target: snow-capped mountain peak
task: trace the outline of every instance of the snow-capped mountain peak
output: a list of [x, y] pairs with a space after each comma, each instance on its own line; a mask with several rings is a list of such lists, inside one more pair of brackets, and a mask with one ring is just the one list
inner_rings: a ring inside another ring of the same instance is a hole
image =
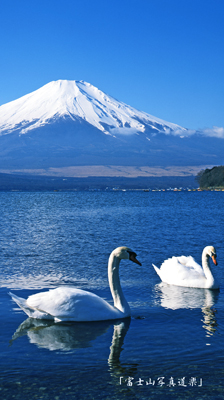
[[145, 131], [145, 126], [148, 125], [157, 132], [162, 130], [165, 133], [178, 133], [186, 130], [175, 124], [169, 123], [143, 112], [141, 112], [121, 102], [106, 94], [87, 82], [81, 81], [58, 80], [50, 82], [39, 89], [16, 100], [1, 106], [0, 109], [0, 134], [10, 133], [16, 127], [20, 126], [20, 134], [24, 134], [31, 130], [38, 128], [60, 117], [64, 118], [69, 117], [75, 120], [80, 118], [106, 134], [114, 135], [119, 134], [131, 134]]
[[90, 84], [83, 81], [77, 81], [58, 80], [49, 83], [35, 91], [0, 107], [0, 166], [3, 170], [8, 169], [12, 170], [52, 168], [76, 166], [100, 166], [105, 165], [128, 166], [159, 166], [182, 165], [205, 165], [205, 159], [207, 165], [217, 165], [223, 163], [223, 140], [221, 139], [222, 131], [218, 131], [219, 137], [212, 137], [200, 134], [195, 134], [177, 125], [161, 120], [127, 105], [106, 94]]

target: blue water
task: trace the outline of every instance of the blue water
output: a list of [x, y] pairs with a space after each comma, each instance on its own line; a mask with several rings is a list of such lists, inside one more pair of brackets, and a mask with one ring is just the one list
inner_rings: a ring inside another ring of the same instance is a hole
[[[1, 325], [0, 338], [0, 399], [48, 399], [52, 400], [79, 399], [224, 399], [224, 358], [223, 354], [224, 314], [224, 277], [223, 273], [224, 259], [223, 237], [224, 215], [224, 192], [119, 192], [72, 192], [32, 193], [10, 192], [0, 193], [0, 263], [1, 273], [0, 306]], [[120, 269], [121, 286], [133, 312], [130, 320], [93, 323], [67, 323], [55, 324], [51, 322], [28, 319], [8, 295], [9, 290], [22, 297], [62, 285], [72, 286], [91, 291], [111, 302], [111, 297], [107, 279], [107, 261], [111, 250], [122, 245], [130, 246], [137, 254], [142, 267], [122, 259]], [[220, 291], [162, 285], [152, 266], [152, 262], [159, 267], [165, 258], [175, 255], [191, 255], [200, 263], [202, 250], [207, 245], [215, 245], [219, 264], [213, 270], [221, 285]]]

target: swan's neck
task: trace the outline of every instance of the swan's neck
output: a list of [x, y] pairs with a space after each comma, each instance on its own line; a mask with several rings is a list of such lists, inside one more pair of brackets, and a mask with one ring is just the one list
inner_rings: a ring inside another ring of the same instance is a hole
[[126, 315], [130, 315], [130, 308], [124, 296], [121, 288], [119, 274], [119, 270], [120, 258], [117, 257], [112, 253], [109, 258], [108, 265], [108, 276], [109, 284], [111, 292], [114, 302], [114, 306]]
[[205, 252], [203, 252], [202, 255], [202, 265], [207, 281], [211, 283], [212, 285], [214, 282], [214, 278], [210, 268], [210, 264], [209, 260], [210, 256]]

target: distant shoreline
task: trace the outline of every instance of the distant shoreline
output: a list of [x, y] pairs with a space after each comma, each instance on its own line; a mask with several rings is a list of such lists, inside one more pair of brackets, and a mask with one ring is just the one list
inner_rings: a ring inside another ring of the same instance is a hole
[[6, 174], [0, 173], [0, 191], [59, 191], [74, 190], [78, 191], [85, 190], [133, 190], [164, 189], [185, 187], [186, 188], [197, 188], [198, 184], [195, 179], [195, 176], [191, 175], [187, 176], [174, 176], [152, 177], [137, 177], [133, 178], [121, 177], [88, 177], [78, 178], [30, 175], [16, 174]]
[[208, 167], [203, 165], [199, 166], [181, 166], [159, 167], [116, 166], [112, 165], [105, 166], [99, 165], [91, 166], [76, 166], [56, 168], [18, 169], [0, 169], [0, 191], [55, 191], [78, 190], [135, 190], [147, 190], [184, 188], [195, 189], [199, 187], [196, 177], [199, 172]]

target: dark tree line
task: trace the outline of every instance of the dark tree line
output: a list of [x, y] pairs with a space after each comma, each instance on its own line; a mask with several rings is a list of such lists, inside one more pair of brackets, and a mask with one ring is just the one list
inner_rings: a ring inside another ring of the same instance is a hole
[[199, 184], [200, 188], [220, 187], [224, 187], [224, 166], [220, 166], [218, 167], [214, 167], [211, 169], [206, 169], [201, 171], [197, 174], [196, 179]]

